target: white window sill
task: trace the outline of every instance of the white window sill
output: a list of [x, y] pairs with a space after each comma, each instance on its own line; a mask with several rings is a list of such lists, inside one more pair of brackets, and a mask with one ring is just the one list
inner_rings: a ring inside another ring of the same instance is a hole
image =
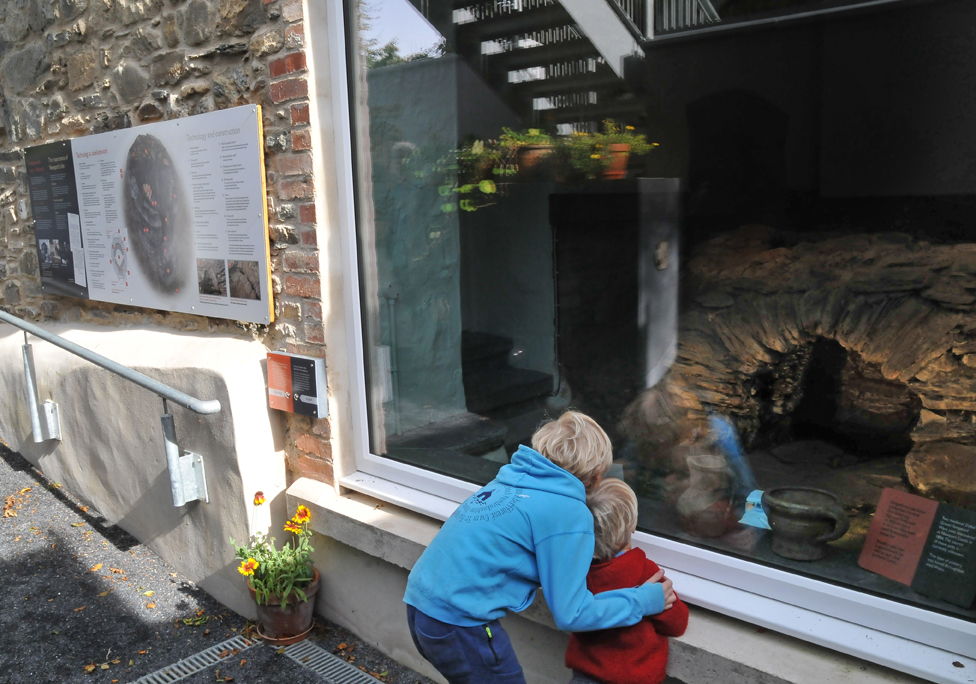
[[[797, 684], [823, 684], [836, 681], [857, 684], [910, 681], [897, 673], [906, 673], [937, 682], [965, 684], [976, 682], [976, 660], [952, 653], [689, 574], [669, 569], [668, 573], [695, 613], [687, 635], [676, 640], [672, 658], [680, 662], [682, 653], [696, 658], [712, 655]], [[313, 530], [371, 555], [409, 570], [455, 507], [455, 503], [359, 473], [342, 481], [361, 491], [339, 496], [330, 485], [302, 478], [288, 489], [289, 511], [302, 502], [312, 510]], [[538, 599], [521, 616], [551, 628], [556, 628], [544, 602]], [[423, 512], [395, 505], [392, 500]]]

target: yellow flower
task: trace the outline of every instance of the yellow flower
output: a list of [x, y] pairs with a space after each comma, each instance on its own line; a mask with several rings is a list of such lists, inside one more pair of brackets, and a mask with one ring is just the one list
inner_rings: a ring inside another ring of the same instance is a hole
[[625, 126], [626, 130], [634, 130], [636, 129], [632, 126]]
[[239, 571], [242, 575], [249, 576], [253, 575], [255, 570], [258, 568], [259, 564], [254, 558], [250, 558], [247, 560], [242, 562], [239, 568]]
[[302, 528], [296, 523], [292, 520], [290, 520], [285, 523], [284, 527], [284, 531], [293, 533], [298, 534], [302, 532]]
[[262, 491], [259, 491], [255, 493], [253, 502], [255, 506], [259, 506], [265, 503], [266, 499]]
[[302, 523], [306, 522], [310, 520], [310, 512], [308, 508], [303, 505], [299, 505], [296, 513], [292, 520], [298, 523]]
[[599, 159], [602, 157], [598, 154], [593, 154], [589, 156], [592, 159]]

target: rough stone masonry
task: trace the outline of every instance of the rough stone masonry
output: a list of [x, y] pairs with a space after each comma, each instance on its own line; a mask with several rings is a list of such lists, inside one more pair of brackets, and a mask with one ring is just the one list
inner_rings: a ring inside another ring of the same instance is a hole
[[[0, 3], [0, 307], [33, 321], [75, 321], [113, 326], [148, 325], [255, 338], [270, 348], [317, 356], [325, 354], [316, 231], [303, 6], [301, 0], [5, 0]], [[272, 265], [276, 323], [263, 326], [43, 295], [41, 291], [23, 156], [27, 146], [119, 129], [157, 120], [177, 118], [245, 104], [263, 105]], [[329, 421], [287, 416], [285, 452], [290, 472], [325, 481], [333, 480]]]

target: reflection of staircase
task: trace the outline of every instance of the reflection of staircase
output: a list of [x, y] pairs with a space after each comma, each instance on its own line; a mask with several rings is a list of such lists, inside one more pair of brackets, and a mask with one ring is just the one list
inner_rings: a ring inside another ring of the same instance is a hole
[[[553, 128], [558, 124], [571, 124], [578, 129], [592, 128], [607, 116], [633, 125], [644, 112], [644, 105], [628, 93], [623, 77], [623, 58], [638, 51], [643, 24], [645, 0], [444, 0], [412, 0], [426, 10], [426, 16], [449, 40], [450, 46], [490, 84], [526, 122]], [[450, 25], [446, 25], [447, 14], [441, 4], [451, 4]]]

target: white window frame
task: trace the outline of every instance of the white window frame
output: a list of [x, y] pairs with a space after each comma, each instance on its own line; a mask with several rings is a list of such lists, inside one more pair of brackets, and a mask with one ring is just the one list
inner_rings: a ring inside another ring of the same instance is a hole
[[[638, 531], [634, 542], [670, 572], [685, 599], [693, 604], [932, 681], [965, 684], [973, 682], [976, 669], [976, 624], [844, 587]], [[444, 521], [466, 497], [478, 489], [477, 485], [372, 454], [369, 449], [369, 429], [355, 211], [352, 138], [343, 0], [311, 0], [307, 5], [313, 37], [316, 26], [327, 25], [327, 33], [338, 194], [338, 214], [342, 248], [343, 293], [351, 402], [350, 410], [356, 472], [336, 474], [340, 485]], [[961, 661], [963, 669], [952, 664]]]

